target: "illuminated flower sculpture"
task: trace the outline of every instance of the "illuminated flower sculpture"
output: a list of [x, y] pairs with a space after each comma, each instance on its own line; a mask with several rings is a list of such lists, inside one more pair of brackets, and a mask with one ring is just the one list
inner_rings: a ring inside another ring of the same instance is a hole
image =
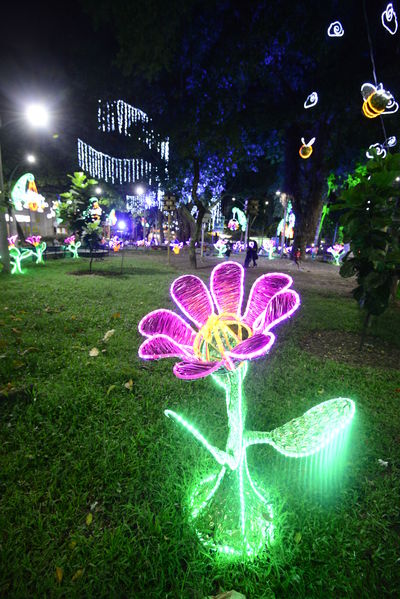
[[123, 248], [123, 240], [118, 238], [118, 236], [113, 236], [109, 241], [109, 246], [111, 250], [112, 248], [114, 252], [119, 252], [119, 250]]
[[223, 257], [227, 250], [227, 247], [225, 241], [221, 238], [219, 238], [217, 242], [214, 245], [215, 248], [218, 252], [218, 257], [221, 258]]
[[11, 260], [12, 269], [11, 272], [13, 274], [22, 274], [21, 261], [31, 256], [33, 252], [29, 249], [21, 249], [16, 246], [16, 244], [19, 236], [15, 235], [8, 238], [8, 247]]
[[75, 235], [71, 235], [73, 236], [70, 236], [64, 240], [64, 244], [67, 246], [67, 250], [71, 253], [73, 259], [79, 259], [78, 250], [81, 245], [81, 242], [75, 240]]
[[249, 431], [245, 429], [246, 403], [242, 387], [248, 368], [249, 361], [266, 356], [275, 341], [275, 337], [271, 330], [294, 313], [300, 305], [300, 297], [291, 289], [292, 279], [287, 274], [273, 273], [260, 276], [252, 286], [246, 308], [242, 315], [242, 304], [244, 292], [244, 268], [236, 262], [227, 262], [214, 268], [211, 275], [210, 291], [198, 277], [191, 275], [180, 276], [171, 286], [172, 299], [195, 328], [187, 323], [182, 317], [169, 310], [160, 309], [147, 314], [139, 324], [139, 331], [146, 339], [139, 348], [139, 356], [146, 360], [175, 357], [182, 358], [173, 368], [174, 374], [181, 379], [192, 380], [210, 375], [225, 392], [228, 421], [228, 437], [225, 450], [215, 447], [193, 426], [171, 409], [164, 413], [180, 424], [207, 449], [220, 467], [219, 472], [205, 478], [195, 487], [190, 498], [190, 514], [200, 540], [206, 545], [220, 552], [232, 555], [256, 555], [272, 537], [274, 526], [272, 505], [253, 480], [247, 462], [247, 447], [258, 444], [269, 444], [279, 452], [290, 457], [305, 457], [317, 452], [327, 445], [352, 419], [355, 408], [351, 399], [338, 398], [319, 404], [300, 417], [270, 432]]
[[331, 254], [334, 260], [334, 264], [338, 266], [339, 266], [341, 260], [344, 255], [344, 246], [341, 244], [335, 244], [329, 248], [328, 247], [327, 252]]
[[44, 264], [43, 255], [44, 252], [46, 248], [46, 242], [41, 242], [41, 236], [31, 236], [27, 238], [26, 237], [26, 241], [32, 245], [35, 249], [31, 252], [36, 258], [36, 264]]

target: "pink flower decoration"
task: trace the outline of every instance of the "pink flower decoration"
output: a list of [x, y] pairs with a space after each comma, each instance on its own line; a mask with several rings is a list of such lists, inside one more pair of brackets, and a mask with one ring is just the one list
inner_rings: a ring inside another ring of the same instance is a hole
[[16, 235], [8, 237], [8, 243], [9, 247], [14, 247], [18, 239], [18, 235]]
[[26, 237], [26, 241], [32, 245], [36, 247], [38, 245], [39, 245], [41, 238], [41, 236], [31, 236], [27, 238]]
[[300, 305], [299, 295], [290, 288], [293, 282], [290, 276], [280, 273], [269, 273], [258, 278], [252, 286], [246, 308], [242, 316], [242, 305], [244, 293], [244, 268], [236, 262], [226, 262], [215, 267], [211, 274], [209, 291], [201, 279], [193, 275], [185, 275], [178, 278], [172, 283], [170, 291], [173, 300], [188, 320], [195, 324], [196, 330], [177, 314], [169, 310], [161, 309], [149, 313], [139, 323], [139, 331], [146, 339], [139, 348], [139, 357], [148, 360], [176, 357], [184, 359], [175, 365], [173, 371], [178, 378], [193, 379], [204, 377], [222, 368], [233, 371], [243, 360], [251, 360], [266, 355], [275, 341], [275, 336], [269, 331], [280, 322], [291, 316]]
[[64, 242], [66, 245], [70, 245], [74, 243], [75, 241], [75, 235], [72, 235], [68, 237], [64, 240]]

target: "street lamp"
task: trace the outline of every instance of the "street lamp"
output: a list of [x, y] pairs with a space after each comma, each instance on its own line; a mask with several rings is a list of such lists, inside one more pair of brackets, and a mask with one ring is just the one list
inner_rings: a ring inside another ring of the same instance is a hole
[[[4, 186], [4, 180], [2, 158], [1, 143], [0, 145], [0, 254], [3, 267], [3, 272], [6, 274], [10, 274], [11, 270], [10, 265], [10, 257], [8, 248], [7, 231], [7, 226], [5, 216], [5, 211], [1, 209], [2, 206], [7, 207]], [[26, 108], [25, 117], [32, 126], [38, 128], [42, 128], [47, 125], [49, 118], [48, 112], [44, 106], [39, 104], [31, 104]], [[0, 130], [3, 126], [0, 114]]]
[[252, 222], [253, 222], [258, 214], [259, 208], [259, 203], [257, 199], [253, 198], [249, 199], [246, 203], [246, 210], [248, 214], [246, 231], [245, 236], [245, 244], [247, 244], [248, 239], [250, 231], [250, 216], [252, 216], [253, 217]]
[[142, 195], [144, 194], [144, 190], [143, 186], [139, 185], [137, 187], [136, 185], [136, 190], [135, 190], [137, 194], [138, 195]]
[[49, 119], [49, 114], [47, 110], [44, 105], [40, 104], [31, 104], [27, 106], [25, 114], [27, 120], [33, 127], [38, 128], [44, 128], [48, 125]]
[[95, 193], [98, 195], [100, 195], [102, 192], [102, 188], [100, 187], [96, 187], [95, 189]]
[[36, 157], [33, 155], [32, 154], [28, 154], [26, 157], [26, 161], [31, 164], [34, 164], [36, 161]]

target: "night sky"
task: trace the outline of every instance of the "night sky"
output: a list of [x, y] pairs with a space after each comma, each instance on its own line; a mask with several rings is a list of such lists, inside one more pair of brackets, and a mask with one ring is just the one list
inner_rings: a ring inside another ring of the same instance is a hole
[[[84, 9], [81, 2], [74, 0], [61, 5], [53, 4], [50, 9], [43, 3], [9, 2], [2, 8], [1, 62], [0, 67], [0, 100], [1, 112], [4, 121], [15, 118], [15, 114], [22, 110], [26, 100], [42, 100], [50, 107], [52, 114], [52, 134], [58, 134], [57, 142], [42, 135], [38, 143], [37, 133], [33, 139], [31, 132], [23, 131], [17, 125], [12, 134], [5, 130], [4, 135], [9, 151], [4, 153], [5, 171], [10, 168], [9, 161], [14, 159], [15, 153], [21, 152], [21, 144], [31, 143], [56, 160], [56, 154], [70, 166], [76, 158], [75, 149], [76, 137], [90, 138], [95, 144], [96, 126], [95, 108], [98, 97], [111, 99], [122, 98], [146, 109], [146, 93], [141, 96], [140, 87], [134, 88], [135, 76], [125, 77], [116, 64], [118, 46], [112, 24], [104, 24], [96, 29], [93, 17]], [[372, 80], [371, 67], [367, 38], [362, 13], [362, 2], [332, 2], [332, 15], [339, 14], [352, 22], [351, 41], [351, 53], [360, 52], [360, 73], [354, 73], [354, 84], [350, 91], [356, 102], [361, 102], [358, 93], [360, 79]], [[398, 62], [400, 35], [395, 39], [385, 33], [379, 26], [379, 16], [387, 2], [375, 1], [366, 2], [372, 23], [372, 34], [378, 74], [382, 72], [390, 62]], [[400, 95], [400, 85], [397, 78], [388, 72], [386, 82], [394, 94]], [[305, 41], [315, 33], [304, 24]], [[312, 11], [314, 3], [317, 17], [319, 2], [303, 5]], [[290, 3], [286, 3], [284, 9], [286, 18], [290, 11]], [[332, 89], [332, 94], [337, 84], [335, 80]]]

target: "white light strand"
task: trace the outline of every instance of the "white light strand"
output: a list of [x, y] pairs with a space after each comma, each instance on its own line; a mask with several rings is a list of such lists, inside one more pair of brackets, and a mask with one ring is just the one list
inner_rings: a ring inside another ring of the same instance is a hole
[[134, 183], [141, 181], [147, 183], [150, 187], [152, 184], [152, 178], [151, 169], [148, 162], [137, 158], [129, 159], [113, 157], [98, 151], [78, 138], [78, 161], [80, 168], [87, 172], [93, 177], [99, 178], [113, 183], [117, 182], [121, 184], [129, 182]]
[[149, 149], [155, 149], [160, 155], [162, 160], [168, 161], [169, 155], [169, 140], [160, 141], [160, 136], [155, 134], [151, 126], [151, 120], [145, 112], [121, 100], [103, 102], [99, 99], [98, 112], [98, 128], [104, 132], [118, 131], [119, 134], [132, 138], [132, 134], [129, 130], [132, 126], [140, 124], [142, 126], [143, 138], [138, 138], [147, 145]]

